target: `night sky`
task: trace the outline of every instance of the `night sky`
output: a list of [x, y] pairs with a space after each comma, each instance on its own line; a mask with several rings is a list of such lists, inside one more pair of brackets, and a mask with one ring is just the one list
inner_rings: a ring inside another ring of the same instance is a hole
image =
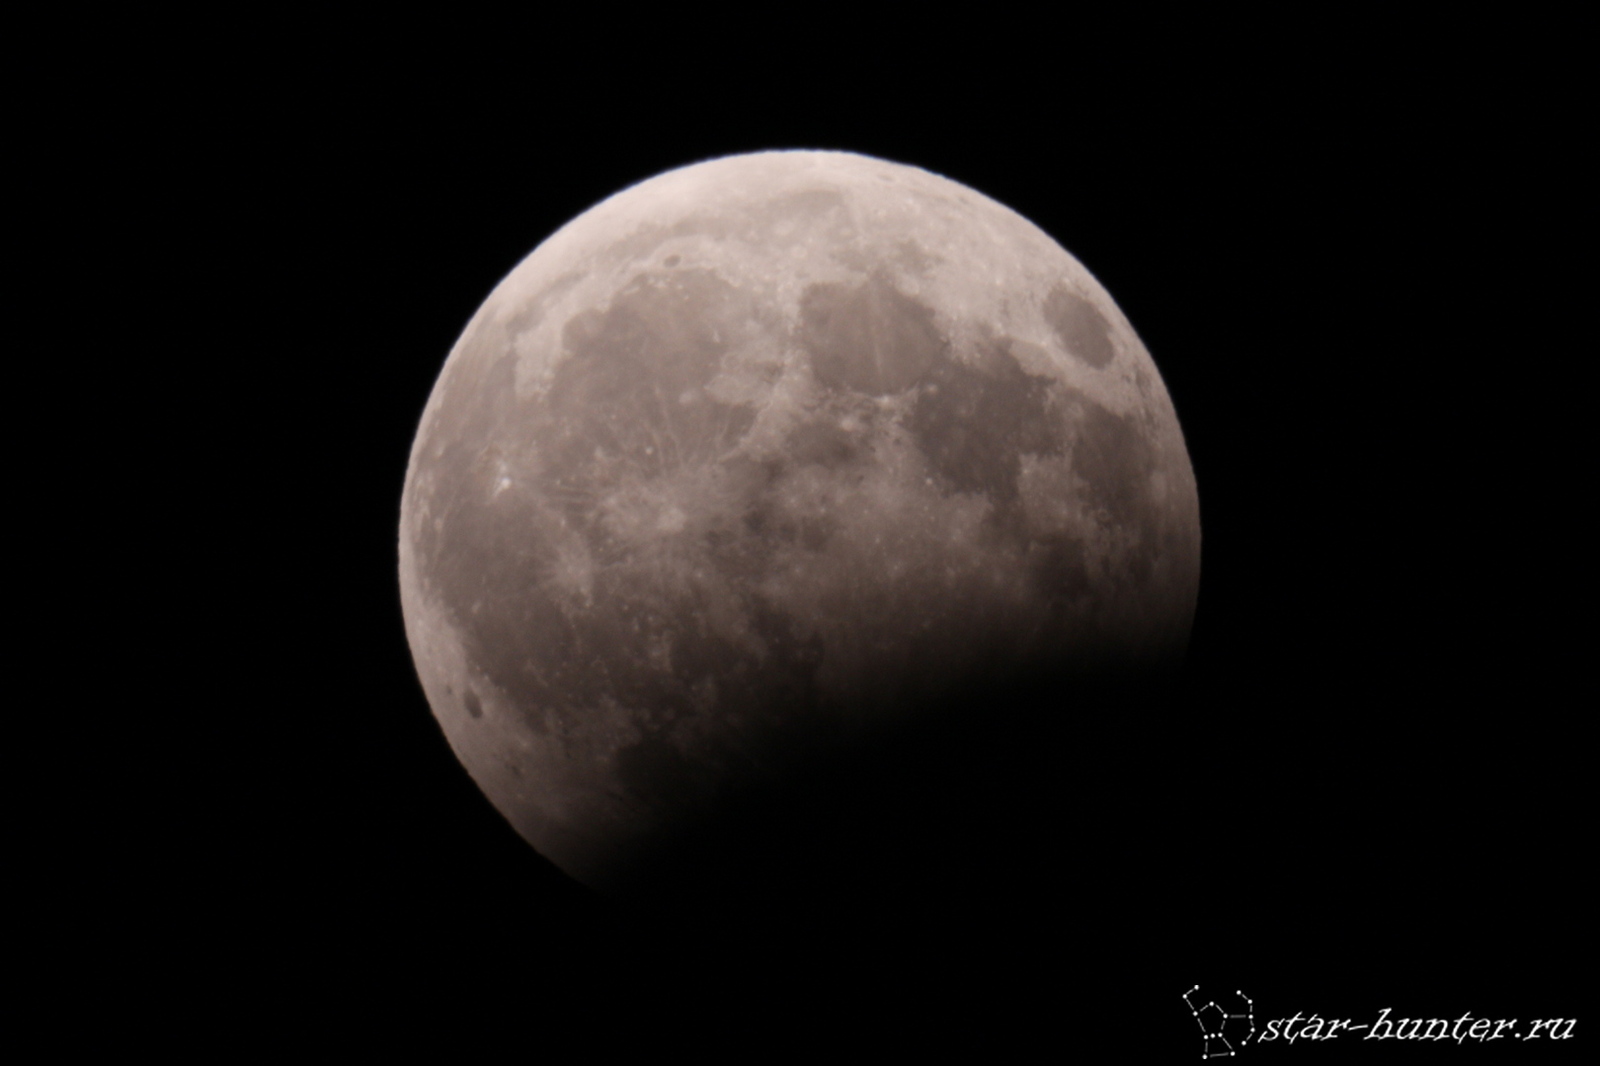
[[[536, 1062], [558, 1045], [597, 1060], [670, 1052], [748, 1061], [947, 1052], [975, 1061], [1170, 1061], [1201, 1050], [1179, 995], [1195, 983], [1251, 993], [1261, 1016], [1438, 1012], [1589, 1019], [1565, 974], [1592, 940], [1578, 863], [1593, 842], [1579, 784], [1590, 763], [1579, 730], [1593, 703], [1581, 566], [1592, 401], [1577, 381], [1591, 343], [1566, 324], [1577, 290], [1571, 197], [1577, 154], [1560, 64], [1513, 79], [1444, 46], [1354, 44], [1337, 58], [1228, 56], [1170, 66], [1138, 51], [1090, 67], [1051, 51], [885, 62], [872, 45], [840, 46], [809, 67], [799, 55], [731, 61], [712, 47], [656, 55], [644, 30], [625, 57], [575, 42], [529, 38], [524, 68], [487, 27], [466, 44], [412, 50], [299, 45], [248, 75], [159, 76], [158, 104], [126, 110], [161, 172], [133, 225], [178, 262], [158, 311], [178, 338], [158, 373], [189, 389], [158, 425], [170, 566], [183, 573], [193, 692], [148, 768], [160, 815], [114, 833], [121, 866], [159, 902], [118, 913], [106, 956], [131, 1033], [174, 1038], [156, 1000], [183, 1004], [182, 1035], [397, 1047], [442, 1035]], [[1203, 530], [1201, 598], [1184, 675], [1151, 691], [1094, 694], [1088, 712], [1018, 746], [994, 742], [949, 765], [951, 791], [905, 839], [806, 842], [770, 897], [623, 911], [568, 879], [515, 836], [452, 756], [423, 699], [402, 630], [395, 559], [400, 492], [417, 419], [456, 335], [499, 279], [561, 224], [615, 191], [667, 169], [728, 153], [786, 147], [846, 149], [930, 169], [1005, 203], [1050, 233], [1106, 286], [1154, 356], [1181, 421], [1199, 485]], [[1446, 1058], [1570, 1059], [1572, 1042], [1535, 1048], [1449, 1046]], [[1332, 1062], [1341, 1047], [1252, 1050]]]

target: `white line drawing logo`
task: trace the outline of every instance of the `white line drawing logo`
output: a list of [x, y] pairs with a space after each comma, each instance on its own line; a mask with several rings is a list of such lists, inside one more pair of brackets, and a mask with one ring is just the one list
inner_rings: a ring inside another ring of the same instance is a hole
[[1254, 1034], [1253, 1000], [1240, 991], [1234, 993], [1242, 1003], [1230, 1004], [1237, 1009], [1231, 1012], [1213, 999], [1197, 1006], [1193, 996], [1201, 987], [1197, 984], [1182, 996], [1201, 1030], [1204, 1043], [1202, 1058], [1232, 1057]]

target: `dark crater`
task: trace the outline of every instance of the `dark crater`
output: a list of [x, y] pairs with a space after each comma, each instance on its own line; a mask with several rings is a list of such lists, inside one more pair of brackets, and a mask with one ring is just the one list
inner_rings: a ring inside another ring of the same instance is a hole
[[1043, 310], [1047, 322], [1068, 352], [1096, 369], [1102, 369], [1110, 363], [1116, 354], [1110, 335], [1110, 325], [1093, 305], [1063, 285], [1057, 285], [1047, 297]]

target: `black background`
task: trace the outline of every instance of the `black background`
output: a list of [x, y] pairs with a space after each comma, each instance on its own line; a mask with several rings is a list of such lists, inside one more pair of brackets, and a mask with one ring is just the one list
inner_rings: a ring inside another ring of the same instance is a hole
[[[162, 551], [135, 581], [145, 595], [174, 603], [182, 624], [149, 634], [187, 680], [135, 667], [132, 687], [161, 705], [124, 749], [139, 781], [122, 799], [151, 813], [109, 820], [114, 879], [148, 889], [109, 911], [99, 994], [137, 1037], [402, 1047], [434, 1038], [537, 1058], [562, 1047], [602, 1061], [636, 1053], [748, 1059], [940, 1052], [986, 1061], [1039, 1061], [1087, 1052], [1154, 1063], [1200, 1051], [1179, 995], [1195, 983], [1251, 993], [1262, 1017], [1437, 1013], [1586, 1019], [1572, 978], [1593, 939], [1585, 907], [1582, 720], [1592, 715], [1585, 583], [1589, 339], [1573, 325], [1582, 290], [1575, 77], [1552, 50], [1562, 34], [1404, 27], [1285, 30], [1270, 49], [1241, 43], [1263, 27], [1177, 27], [1162, 43], [1059, 26], [952, 25], [935, 34], [867, 34], [817, 10], [744, 27], [600, 22], [581, 32], [489, 25], [328, 32], [270, 25], [229, 30], [207, 54], [139, 71], [140, 93], [100, 95], [96, 113], [145, 179], [118, 209], [138, 256], [139, 381], [160, 396], [135, 445], [161, 473], [139, 496]], [[535, 855], [480, 795], [434, 725], [404, 642], [396, 575], [398, 506], [411, 439], [433, 382], [460, 329], [499, 279], [560, 225], [606, 196], [664, 170], [728, 153], [785, 147], [839, 148], [923, 166], [1009, 205], [1052, 235], [1105, 284], [1155, 357], [1182, 423], [1201, 492], [1204, 572], [1190, 658], [1175, 686], [1115, 701], [1019, 752], [997, 747], [925, 821], [915, 842], [854, 882], [834, 869], [773, 898], [633, 911], [597, 898]], [[1339, 1047], [1292, 1049], [1327, 1062]]]

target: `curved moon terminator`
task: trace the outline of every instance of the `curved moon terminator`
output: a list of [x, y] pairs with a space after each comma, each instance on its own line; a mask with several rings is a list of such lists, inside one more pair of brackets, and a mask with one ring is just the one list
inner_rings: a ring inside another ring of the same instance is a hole
[[622, 884], [642, 854], [748, 789], [801, 771], [810, 753], [847, 749], [927, 713], [954, 691], [978, 691], [1030, 673], [1091, 670], [1104, 663], [1159, 665], [1182, 655], [1196, 605], [1200, 537], [1196, 485], [1176, 415], [1150, 356], [1109, 296], [1078, 262], [1023, 217], [965, 187], [917, 168], [836, 152], [772, 152], [723, 158], [666, 173], [616, 194], [569, 223], [519, 264], [482, 305], [451, 352], [420, 421], [401, 503], [398, 567], [408, 638], [426, 695], [452, 747], [483, 791], [529, 843], [578, 879], [601, 888]]

